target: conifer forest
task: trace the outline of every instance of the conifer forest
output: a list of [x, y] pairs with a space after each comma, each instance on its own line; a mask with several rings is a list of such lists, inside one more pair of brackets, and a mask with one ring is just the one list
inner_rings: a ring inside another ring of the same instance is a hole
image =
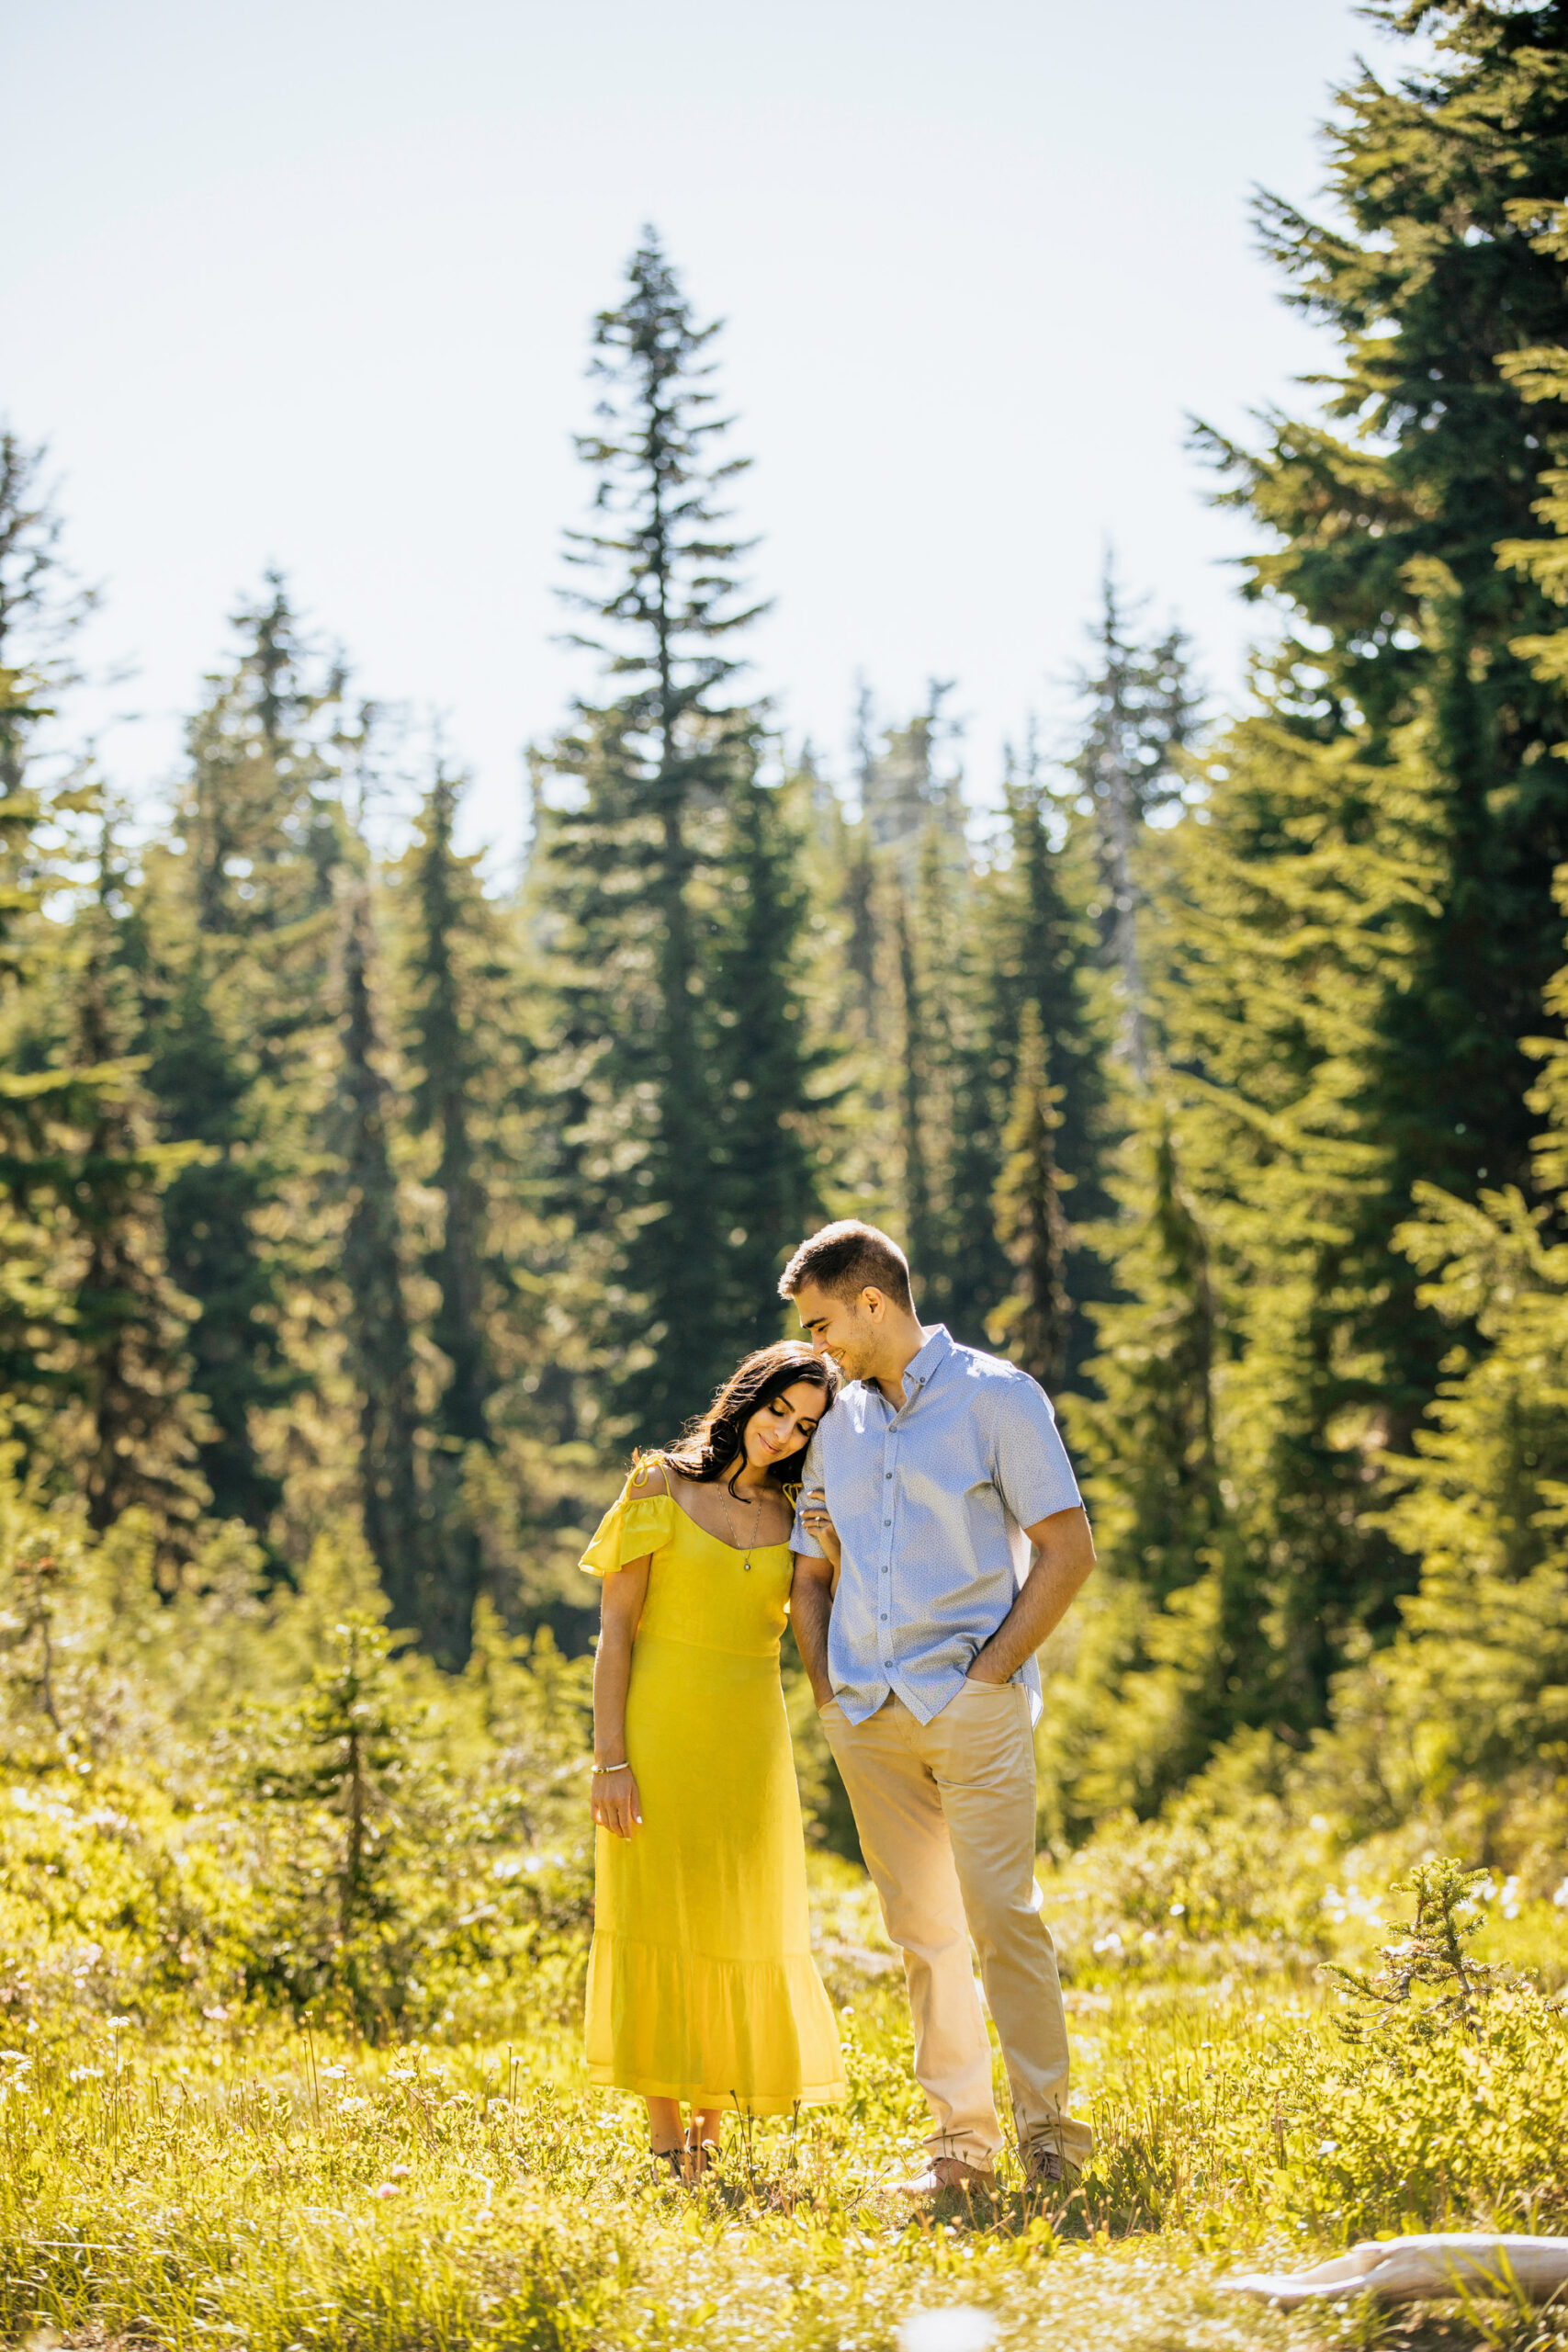
[[[264, 2352], [406, 2342], [888, 2344], [912, 2301], [978, 2303], [1008, 2343], [1030, 2341], [1030, 2266], [1056, 2258], [1080, 2343], [1349, 2343], [1263, 2311], [1239, 2334], [1187, 2298], [1181, 2262], [1237, 2242], [1320, 2248], [1408, 2228], [1568, 2225], [1568, 16], [1505, 0], [1387, 0], [1411, 51], [1402, 76], [1351, 69], [1332, 108], [1324, 220], [1261, 196], [1256, 224], [1282, 290], [1332, 341], [1325, 374], [1241, 440], [1194, 423], [1194, 485], [1244, 519], [1257, 645], [1245, 696], [1217, 698], [1197, 647], [1111, 564], [1078, 646], [1041, 645], [1041, 673], [1078, 670], [1072, 740], [1021, 719], [999, 773], [974, 772], [944, 678], [911, 710], [862, 695], [852, 774], [790, 741], [749, 685], [749, 629], [769, 595], [719, 326], [651, 228], [614, 286], [585, 288], [584, 526], [563, 533], [562, 606], [595, 684], [527, 754], [530, 829], [515, 867], [463, 848], [464, 774], [359, 694], [327, 614], [302, 611], [285, 571], [242, 586], [164, 798], [130, 797], [73, 718], [84, 585], [42, 418], [0, 439], [0, 2100], [8, 2120], [4, 2330], [38, 2346], [224, 2333]], [[852, 2041], [852, 2107], [810, 2142], [763, 2130], [732, 2193], [752, 2240], [639, 2213], [641, 2156], [573, 2075], [592, 1860], [582, 1775], [596, 1592], [576, 1565], [635, 1448], [669, 1442], [744, 1351], [796, 1329], [775, 1287], [795, 1243], [831, 1216], [866, 1216], [908, 1247], [921, 1318], [1025, 1365], [1051, 1392], [1091, 1511], [1100, 1567], [1042, 1660], [1041, 1865], [1101, 2147], [1072, 2212], [958, 2238], [886, 2232], [845, 2150], [915, 2131], [902, 1998], [802, 1675], [784, 1645], [826, 1974]], [[1455, 2035], [1413, 2023], [1371, 1966], [1403, 1900], [1484, 1940]], [[1130, 2243], [1156, 2249], [1136, 2305], [1099, 2303]], [[1432, 2344], [1563, 2342], [1506, 2314]], [[374, 2184], [387, 2219], [374, 2250], [343, 2213]]]

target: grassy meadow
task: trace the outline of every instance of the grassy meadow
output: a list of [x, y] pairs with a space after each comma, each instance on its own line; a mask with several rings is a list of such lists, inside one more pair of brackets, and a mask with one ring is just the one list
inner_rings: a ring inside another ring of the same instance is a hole
[[0, 2098], [4, 2335], [36, 2351], [100, 2342], [313, 2352], [386, 2346], [590, 2347], [777, 2345], [883, 2352], [913, 2311], [952, 2304], [988, 2313], [999, 2342], [1174, 2347], [1390, 2344], [1568, 2346], [1568, 2316], [1450, 2305], [1419, 2316], [1334, 2311], [1288, 2316], [1223, 2294], [1215, 2279], [1261, 2256], [1303, 2264], [1364, 2234], [1472, 2222], [1545, 2231], [1568, 2225], [1568, 2021], [1551, 1979], [1562, 1913], [1483, 1887], [1482, 1951], [1534, 1965], [1498, 1983], [1475, 2028], [1347, 2041], [1318, 1955], [1365, 1960], [1385, 1930], [1367, 1893], [1321, 1886], [1310, 1940], [1189, 1925], [1187, 1906], [1149, 1928], [1151, 1874], [1111, 1838], [1046, 1879], [1047, 1911], [1060, 1928], [1077, 2066], [1076, 2102], [1093, 2118], [1100, 2148], [1077, 2191], [1054, 2205], [1031, 2204], [1005, 2167], [995, 2198], [911, 2216], [886, 2185], [909, 2165], [924, 2127], [901, 1984], [862, 1874], [832, 1855], [813, 1858], [818, 1940], [850, 2052], [847, 2107], [730, 2132], [720, 2177], [690, 2193], [650, 2178], [639, 2103], [590, 2092], [582, 2080], [570, 1968], [495, 1986], [505, 2034], [473, 2022], [402, 2040], [281, 2015], [256, 2000], [166, 2002], [156, 2016], [101, 2011], [90, 1988], [97, 1955], [79, 1955], [76, 1996], [64, 1944], [53, 1979], [11, 1986]]
[[[1419, 1814], [1359, 1844], [1328, 1813], [1330, 1780], [1270, 1785], [1272, 1749], [1242, 1741], [1157, 1817], [1113, 1815], [1077, 1850], [1043, 1834], [1041, 1876], [1075, 2034], [1075, 2099], [1095, 2124], [1098, 2153], [1073, 2194], [1032, 2206], [1005, 2163], [994, 2197], [911, 2214], [888, 2185], [911, 2168], [925, 2128], [900, 1971], [845, 1838], [809, 1708], [795, 1706], [819, 1958], [849, 2052], [846, 2107], [729, 2132], [720, 2177], [690, 2193], [651, 2177], [640, 2102], [588, 2090], [580, 2054], [581, 1990], [593, 1901], [586, 1793], [588, 1663], [479, 1615], [469, 1666], [456, 1677], [389, 1634], [363, 1552], [321, 1544], [297, 1582], [257, 1598], [250, 1565], [215, 1551], [194, 1590], [157, 1598], [130, 1521], [100, 1543], [0, 1495], [0, 2337], [39, 2352], [100, 2344], [270, 2352], [365, 2352], [473, 2343], [566, 2352], [758, 2344], [889, 2352], [910, 2312], [952, 2304], [987, 2313], [1005, 2346], [1057, 2328], [1070, 2344], [1162, 2347], [1372, 2343], [1568, 2347], [1568, 2320], [1490, 2306], [1404, 2318], [1346, 2311], [1287, 2317], [1220, 2292], [1227, 2268], [1316, 2260], [1365, 2235], [1468, 2224], [1568, 2229], [1568, 1910], [1555, 1815], [1537, 1790], [1483, 1830]], [[1479, 1849], [1484, 1833], [1517, 1864], [1446, 1875], [1432, 1855]], [[1426, 1871], [1424, 1925], [1392, 1885]]]

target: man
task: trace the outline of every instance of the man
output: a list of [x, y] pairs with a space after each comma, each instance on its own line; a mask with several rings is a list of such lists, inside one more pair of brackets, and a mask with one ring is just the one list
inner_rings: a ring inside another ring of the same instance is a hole
[[1032, 1729], [1042, 1702], [1034, 1652], [1062, 1618], [1095, 1563], [1089, 1525], [1047, 1397], [1027, 1374], [917, 1320], [904, 1253], [876, 1227], [850, 1220], [825, 1227], [799, 1248], [780, 1281], [814, 1347], [838, 1363], [847, 1382], [811, 1442], [794, 1534], [793, 1623], [829, 1746], [847, 1789], [889, 1935], [903, 1951], [915, 2031], [915, 2071], [934, 2112], [926, 2164], [905, 2190], [921, 2199], [987, 2180], [1002, 2139], [992, 2093], [990, 2050], [969, 1959], [972, 1936], [1006, 2064], [1021, 2158], [1031, 2187], [1051, 2188], [1082, 2166], [1091, 2143], [1088, 2127], [1069, 2116], [1067, 2035], [1055, 1959], [1033, 1875], [1036, 1798]]

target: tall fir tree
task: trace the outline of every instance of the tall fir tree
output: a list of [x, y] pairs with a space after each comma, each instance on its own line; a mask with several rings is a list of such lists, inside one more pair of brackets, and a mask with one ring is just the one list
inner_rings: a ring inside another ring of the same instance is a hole
[[1032, 728], [1021, 758], [1009, 753], [1002, 788], [1004, 831], [992, 903], [990, 966], [998, 1087], [1005, 1116], [1015, 1107], [1022, 1038], [1031, 1006], [1039, 1022], [1046, 1078], [1055, 1093], [1057, 1117], [1051, 1146], [1066, 1198], [1064, 1283], [1069, 1305], [1062, 1374], [1069, 1384], [1077, 1380], [1094, 1340], [1087, 1312], [1113, 1288], [1101, 1256], [1084, 1239], [1084, 1230], [1111, 1212], [1106, 1181], [1113, 1136], [1110, 1059], [1116, 1035], [1102, 987], [1096, 982], [1095, 840], [1092, 829], [1073, 829], [1070, 789], [1053, 789], [1046, 777]]
[[375, 958], [369, 881], [362, 874], [347, 879], [343, 896], [338, 1071], [332, 1117], [344, 1205], [340, 1269], [347, 1302], [347, 1358], [359, 1408], [358, 1489], [366, 1541], [377, 1565], [396, 1626], [422, 1634], [440, 1656], [466, 1656], [468, 1623], [431, 1577], [413, 1330], [405, 1291], [408, 1253], [393, 1158], [395, 1097], [384, 1067], [384, 1039], [374, 990]]
[[1031, 1000], [1024, 1004], [1011, 1113], [1003, 1138], [1004, 1160], [996, 1193], [995, 1229], [1015, 1276], [1011, 1294], [989, 1317], [989, 1335], [1051, 1393], [1059, 1387], [1066, 1366], [1071, 1306], [1066, 1285], [1068, 1228], [1055, 1137], [1060, 1125], [1059, 1091], [1049, 1084], [1044, 1035], [1037, 1004]]
[[1215, 1438], [1216, 1307], [1207, 1238], [1179, 1180], [1169, 1118], [1156, 1113], [1154, 1124], [1135, 1137], [1127, 1236], [1116, 1261], [1127, 1295], [1096, 1315], [1100, 1349], [1093, 1368], [1100, 1397], [1080, 1409], [1080, 1424], [1091, 1436], [1094, 1459], [1121, 1506], [1114, 1539], [1118, 1564], [1158, 1601], [1198, 1580], [1223, 1515]]
[[943, 715], [943, 707], [953, 691], [953, 682], [933, 679], [928, 682], [926, 706], [904, 725], [888, 729], [881, 744], [874, 749], [870, 740], [871, 705], [863, 694], [857, 716], [861, 808], [874, 846], [897, 854], [904, 870], [912, 872], [928, 830], [933, 826], [949, 834], [961, 837], [965, 827], [962, 779], [947, 754], [957, 729]]
[[[433, 1557], [439, 1560], [444, 1651], [461, 1655], [485, 1577], [502, 1547], [514, 1555], [526, 1488], [537, 1501], [537, 1440], [553, 1417], [526, 1411], [529, 1464], [519, 1459], [516, 1409], [492, 1417], [492, 1406], [540, 1336], [536, 1304], [540, 1234], [522, 1198], [535, 1171], [524, 1108], [529, 1046], [518, 1022], [528, 990], [505, 933], [504, 914], [486, 893], [479, 856], [458, 854], [454, 834], [463, 788], [438, 755], [412, 843], [394, 873], [403, 942], [401, 988], [404, 1055], [412, 1080], [407, 1095], [407, 1128], [423, 1150], [422, 1172], [439, 1201], [436, 1227], [420, 1260], [436, 1297], [427, 1331], [446, 1367], [429, 1414], [428, 1505]], [[570, 1386], [559, 1347], [548, 1384], [556, 1395]], [[514, 1573], [497, 1589], [510, 1610], [521, 1600]], [[529, 1391], [511, 1385], [512, 1406], [538, 1396], [537, 1367]]]
[[440, 1295], [430, 1333], [450, 1366], [436, 1417], [441, 1437], [458, 1447], [488, 1442], [486, 1410], [496, 1379], [487, 1326], [487, 1205], [477, 1127], [487, 1091], [486, 1042], [477, 1032], [471, 984], [473, 962], [493, 954], [477, 859], [457, 856], [453, 839], [460, 786], [440, 763], [421, 811], [418, 837], [408, 859], [416, 932], [408, 970], [412, 1000], [407, 1028], [416, 1075], [409, 1104], [410, 1130], [431, 1138], [436, 1154], [432, 1181], [442, 1200], [440, 1235], [423, 1263]]
[[83, 1402], [85, 1427], [81, 1468], [89, 1523], [102, 1533], [133, 1508], [146, 1514], [167, 1566], [190, 1549], [195, 1524], [211, 1498], [198, 1466], [201, 1442], [210, 1433], [204, 1400], [193, 1391], [189, 1332], [197, 1309], [168, 1278], [160, 1194], [199, 1147], [157, 1143], [138, 1061], [128, 1054], [138, 1021], [132, 978], [119, 954], [117, 933], [128, 911], [107, 818], [103, 820], [98, 891], [73, 926], [81, 961], [74, 986], [73, 1060], [99, 1078], [70, 1188], [76, 1235], [72, 1304], [75, 1388]]
[[1322, 227], [1270, 198], [1261, 208], [1265, 240], [1304, 307], [1337, 335], [1326, 424], [1272, 418], [1261, 450], [1208, 439], [1269, 543], [1251, 562], [1250, 589], [1285, 615], [1285, 637], [1257, 673], [1261, 705], [1211, 749], [1203, 818], [1162, 836], [1142, 958], [1177, 1104], [1177, 1156], [1214, 1251], [1231, 1351], [1217, 1394], [1218, 1442], [1251, 1563], [1253, 1620], [1271, 1629], [1261, 1674], [1279, 1718], [1303, 1733], [1323, 1716], [1332, 1676], [1352, 1639], [1391, 1632], [1413, 1571], [1386, 1532], [1387, 1458], [1409, 1449], [1450, 1343], [1393, 1240], [1417, 1180], [1434, 1177], [1462, 1197], [1526, 1166], [1532, 1127], [1519, 1037], [1541, 1024], [1541, 992], [1558, 955], [1550, 880], [1568, 844], [1568, 784], [1547, 747], [1563, 732], [1560, 695], [1513, 647], [1551, 614], [1529, 576], [1498, 571], [1497, 543], [1521, 536], [1566, 415], [1560, 400], [1530, 406], [1507, 360], [1556, 333], [1562, 281], [1526, 215], [1556, 200], [1568, 137], [1568, 30], [1554, 11], [1452, 3], [1375, 8], [1391, 30], [1430, 46], [1392, 87], [1366, 68], [1339, 94], [1331, 130], [1339, 225]]
[[1214, 1245], [1183, 1182], [1169, 1109], [1152, 1095], [1141, 1101], [1117, 1156], [1117, 1223], [1102, 1238], [1120, 1292], [1089, 1311], [1097, 1344], [1081, 1393], [1067, 1399], [1067, 1422], [1094, 1522], [1102, 1572], [1089, 1607], [1076, 1686], [1055, 1690], [1050, 1748], [1058, 1821], [1077, 1835], [1105, 1810], [1128, 1805], [1148, 1813], [1201, 1767], [1235, 1727], [1270, 1721], [1292, 1734], [1248, 1537], [1234, 1502], [1220, 1429], [1228, 1343], [1213, 1272]]
[[70, 1305], [55, 1276], [66, 1214], [56, 1182], [64, 1165], [55, 1114], [91, 1108], [91, 1095], [38, 1038], [25, 984], [43, 961], [60, 968], [38, 922], [50, 873], [38, 841], [54, 797], [35, 785], [39, 741], [72, 673], [71, 643], [89, 607], [62, 566], [62, 522], [42, 481], [46, 452], [0, 430], [0, 1010], [5, 1017], [0, 1068], [0, 1396], [11, 1431], [45, 1422], [60, 1390], [51, 1359]]
[[782, 788], [761, 783], [754, 772], [737, 778], [727, 799], [728, 853], [712, 964], [712, 995], [718, 1024], [713, 1060], [719, 1200], [723, 1206], [727, 1290], [721, 1329], [736, 1354], [777, 1338], [781, 1319], [776, 1293], [777, 1275], [796, 1244], [821, 1218], [813, 1083], [826, 1057], [807, 1046], [800, 982], [807, 903], [799, 877], [801, 834]]
[[713, 922], [711, 878], [723, 854], [725, 799], [750, 771], [751, 717], [733, 700], [737, 637], [761, 608], [746, 603], [738, 571], [748, 548], [728, 532], [728, 492], [748, 460], [726, 455], [710, 352], [717, 324], [700, 325], [652, 230], [631, 260], [625, 300], [594, 324], [592, 372], [601, 388], [597, 429], [578, 445], [595, 479], [595, 527], [569, 535], [570, 559], [599, 584], [571, 595], [585, 622], [578, 641], [601, 655], [615, 699], [581, 708], [579, 726], [553, 747], [548, 767], [574, 789], [575, 801], [543, 803], [543, 886], [562, 948], [561, 1109], [570, 1122], [561, 1194], [575, 1219], [609, 1239], [619, 1408], [638, 1439], [665, 1440], [706, 1397], [733, 1358], [738, 1335], [726, 1317], [728, 1214], [717, 1149], [708, 983]]
[[1200, 705], [1190, 681], [1186, 638], [1179, 628], [1145, 644], [1134, 638], [1108, 559], [1102, 583], [1100, 616], [1094, 634], [1095, 663], [1078, 680], [1085, 708], [1081, 742], [1071, 764], [1089, 805], [1101, 888], [1100, 930], [1103, 959], [1116, 975], [1120, 994], [1122, 1046], [1135, 1084], [1143, 1085], [1148, 1077], [1151, 1043], [1144, 958], [1140, 945], [1141, 839], [1149, 819], [1180, 799], [1181, 781], [1174, 763], [1195, 732]]
[[264, 1537], [283, 1494], [279, 1475], [258, 1448], [258, 1425], [299, 1396], [308, 1375], [289, 1359], [283, 1337], [283, 1296], [297, 1257], [286, 1236], [299, 1214], [279, 1215], [288, 1179], [310, 1160], [310, 1062], [329, 1028], [333, 875], [344, 850], [333, 743], [344, 682], [333, 664], [312, 660], [280, 577], [268, 574], [261, 599], [236, 614], [233, 662], [215, 676], [186, 732], [186, 764], [175, 802], [178, 856], [154, 852], [138, 910], [150, 947], [144, 980], [149, 1078], [164, 1137], [203, 1147], [171, 1186], [164, 1204], [171, 1275], [200, 1309], [191, 1338], [196, 1380], [209, 1403], [213, 1427], [200, 1457], [217, 1515], [242, 1519]]
[[[136, 1059], [132, 985], [121, 947], [127, 911], [99, 783], [58, 738], [44, 757], [45, 731], [76, 678], [73, 643], [94, 605], [62, 565], [61, 520], [42, 483], [44, 453], [0, 433], [0, 967], [6, 995], [0, 1012], [0, 1365], [8, 1432], [41, 1485], [74, 1483], [85, 1492], [90, 1522], [101, 1530], [133, 1504], [146, 1512], [164, 1570], [173, 1572], [208, 1495], [192, 1456], [206, 1426], [199, 1397], [190, 1391], [189, 1306], [167, 1276], [160, 1193], [192, 1153], [158, 1146], [151, 1131]], [[45, 918], [42, 902], [51, 889], [76, 899], [74, 922]], [[85, 877], [91, 856], [82, 820], [96, 816], [100, 839], [96, 890]]]
[[903, 1204], [907, 1247], [924, 1301], [927, 1282], [940, 1280], [933, 1173], [931, 1162], [931, 1076], [926, 1040], [924, 978], [917, 946], [916, 920], [908, 891], [896, 880], [892, 894], [892, 930], [897, 963], [902, 1025], [898, 1098], [903, 1164]]
[[[1138, 1621], [1139, 1739], [1177, 1772], [1211, 1739], [1263, 1713], [1297, 1738], [1323, 1719], [1333, 1678], [1353, 1644], [1393, 1632], [1414, 1568], [1391, 1534], [1390, 1500], [1453, 1342], [1394, 1240], [1418, 1181], [1435, 1177], [1459, 1201], [1528, 1167], [1533, 1123], [1520, 1037], [1552, 1026], [1541, 993], [1559, 956], [1551, 876], [1564, 853], [1568, 787], [1549, 747], [1564, 735], [1560, 678], [1535, 649], [1551, 616], [1530, 561], [1499, 571], [1496, 550], [1525, 539], [1568, 416], [1560, 382], [1532, 377], [1533, 355], [1559, 335], [1562, 283], [1548, 245], [1568, 138], [1568, 32], [1557, 9], [1416, 1], [1371, 11], [1421, 49], [1392, 85], [1364, 67], [1338, 96], [1331, 134], [1338, 223], [1324, 227], [1270, 198], [1261, 208], [1265, 243], [1340, 349], [1324, 423], [1272, 416], [1260, 450], [1207, 438], [1268, 540], [1250, 564], [1250, 592], [1284, 617], [1284, 638], [1257, 669], [1258, 707], [1210, 748], [1202, 817], [1146, 838], [1140, 976], [1166, 1074], [1145, 1116], [1169, 1116], [1179, 1182], [1203, 1236], [1214, 1322], [1213, 1447], [1225, 1508], [1209, 1542], [1174, 1488], [1155, 1542], [1139, 1538], [1138, 1460], [1162, 1458], [1140, 1431], [1139, 1323], [1182, 1287], [1149, 1256], [1147, 1142], [1136, 1133], [1122, 1182], [1130, 1219], [1107, 1241], [1134, 1325], [1101, 1320], [1101, 1421], [1084, 1440], [1108, 1448], [1107, 1510], [1130, 1510], [1126, 1577], [1140, 1552], [1158, 1561], [1168, 1598]], [[1203, 1657], [1231, 1657], [1217, 1683]], [[1191, 1579], [1205, 1547], [1218, 1565]]]
[[[1391, 967], [1362, 1079], [1362, 1127], [1386, 1151], [1382, 1181], [1366, 1191], [1353, 1247], [1360, 1263], [1338, 1353], [1376, 1360], [1394, 1444], [1404, 1446], [1433, 1391], [1447, 1339], [1387, 1239], [1419, 1179], [1466, 1195], [1524, 1172], [1535, 1125], [1518, 1039], [1540, 1025], [1542, 991], [1558, 956], [1551, 876], [1568, 851], [1568, 777], [1545, 752], [1562, 732], [1561, 688], [1533, 674], [1514, 644], [1548, 626], [1551, 609], [1529, 574], [1498, 571], [1497, 543], [1524, 536], [1568, 415], [1560, 392], [1531, 405], [1514, 371], [1518, 359], [1560, 333], [1562, 272], [1534, 231], [1560, 197], [1568, 156], [1568, 25], [1555, 6], [1501, 7], [1477, 0], [1383, 0], [1371, 11], [1391, 33], [1422, 45], [1392, 85], [1364, 66], [1339, 94], [1331, 130], [1337, 223], [1324, 226], [1274, 198], [1261, 202], [1263, 239], [1302, 308], [1334, 332], [1341, 358], [1328, 383], [1327, 424], [1272, 417], [1265, 445], [1250, 452], [1210, 435], [1241, 503], [1270, 535], [1250, 569], [1249, 591], [1291, 616], [1268, 682], [1277, 722], [1327, 754], [1348, 742], [1374, 767], [1395, 761], [1418, 729], [1421, 768], [1401, 821], [1431, 870], [1404, 914], [1409, 950]], [[1376, 857], [1397, 845], [1375, 835], [1359, 770], [1330, 760], [1319, 771], [1321, 803]], [[1259, 842], [1270, 857], [1300, 851]]]

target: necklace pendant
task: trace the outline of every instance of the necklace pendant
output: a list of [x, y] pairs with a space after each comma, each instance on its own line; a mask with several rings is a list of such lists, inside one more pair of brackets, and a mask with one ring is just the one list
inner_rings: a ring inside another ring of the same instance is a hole
[[749, 1554], [743, 1560], [743, 1572], [750, 1572], [752, 1566], [752, 1562]]

